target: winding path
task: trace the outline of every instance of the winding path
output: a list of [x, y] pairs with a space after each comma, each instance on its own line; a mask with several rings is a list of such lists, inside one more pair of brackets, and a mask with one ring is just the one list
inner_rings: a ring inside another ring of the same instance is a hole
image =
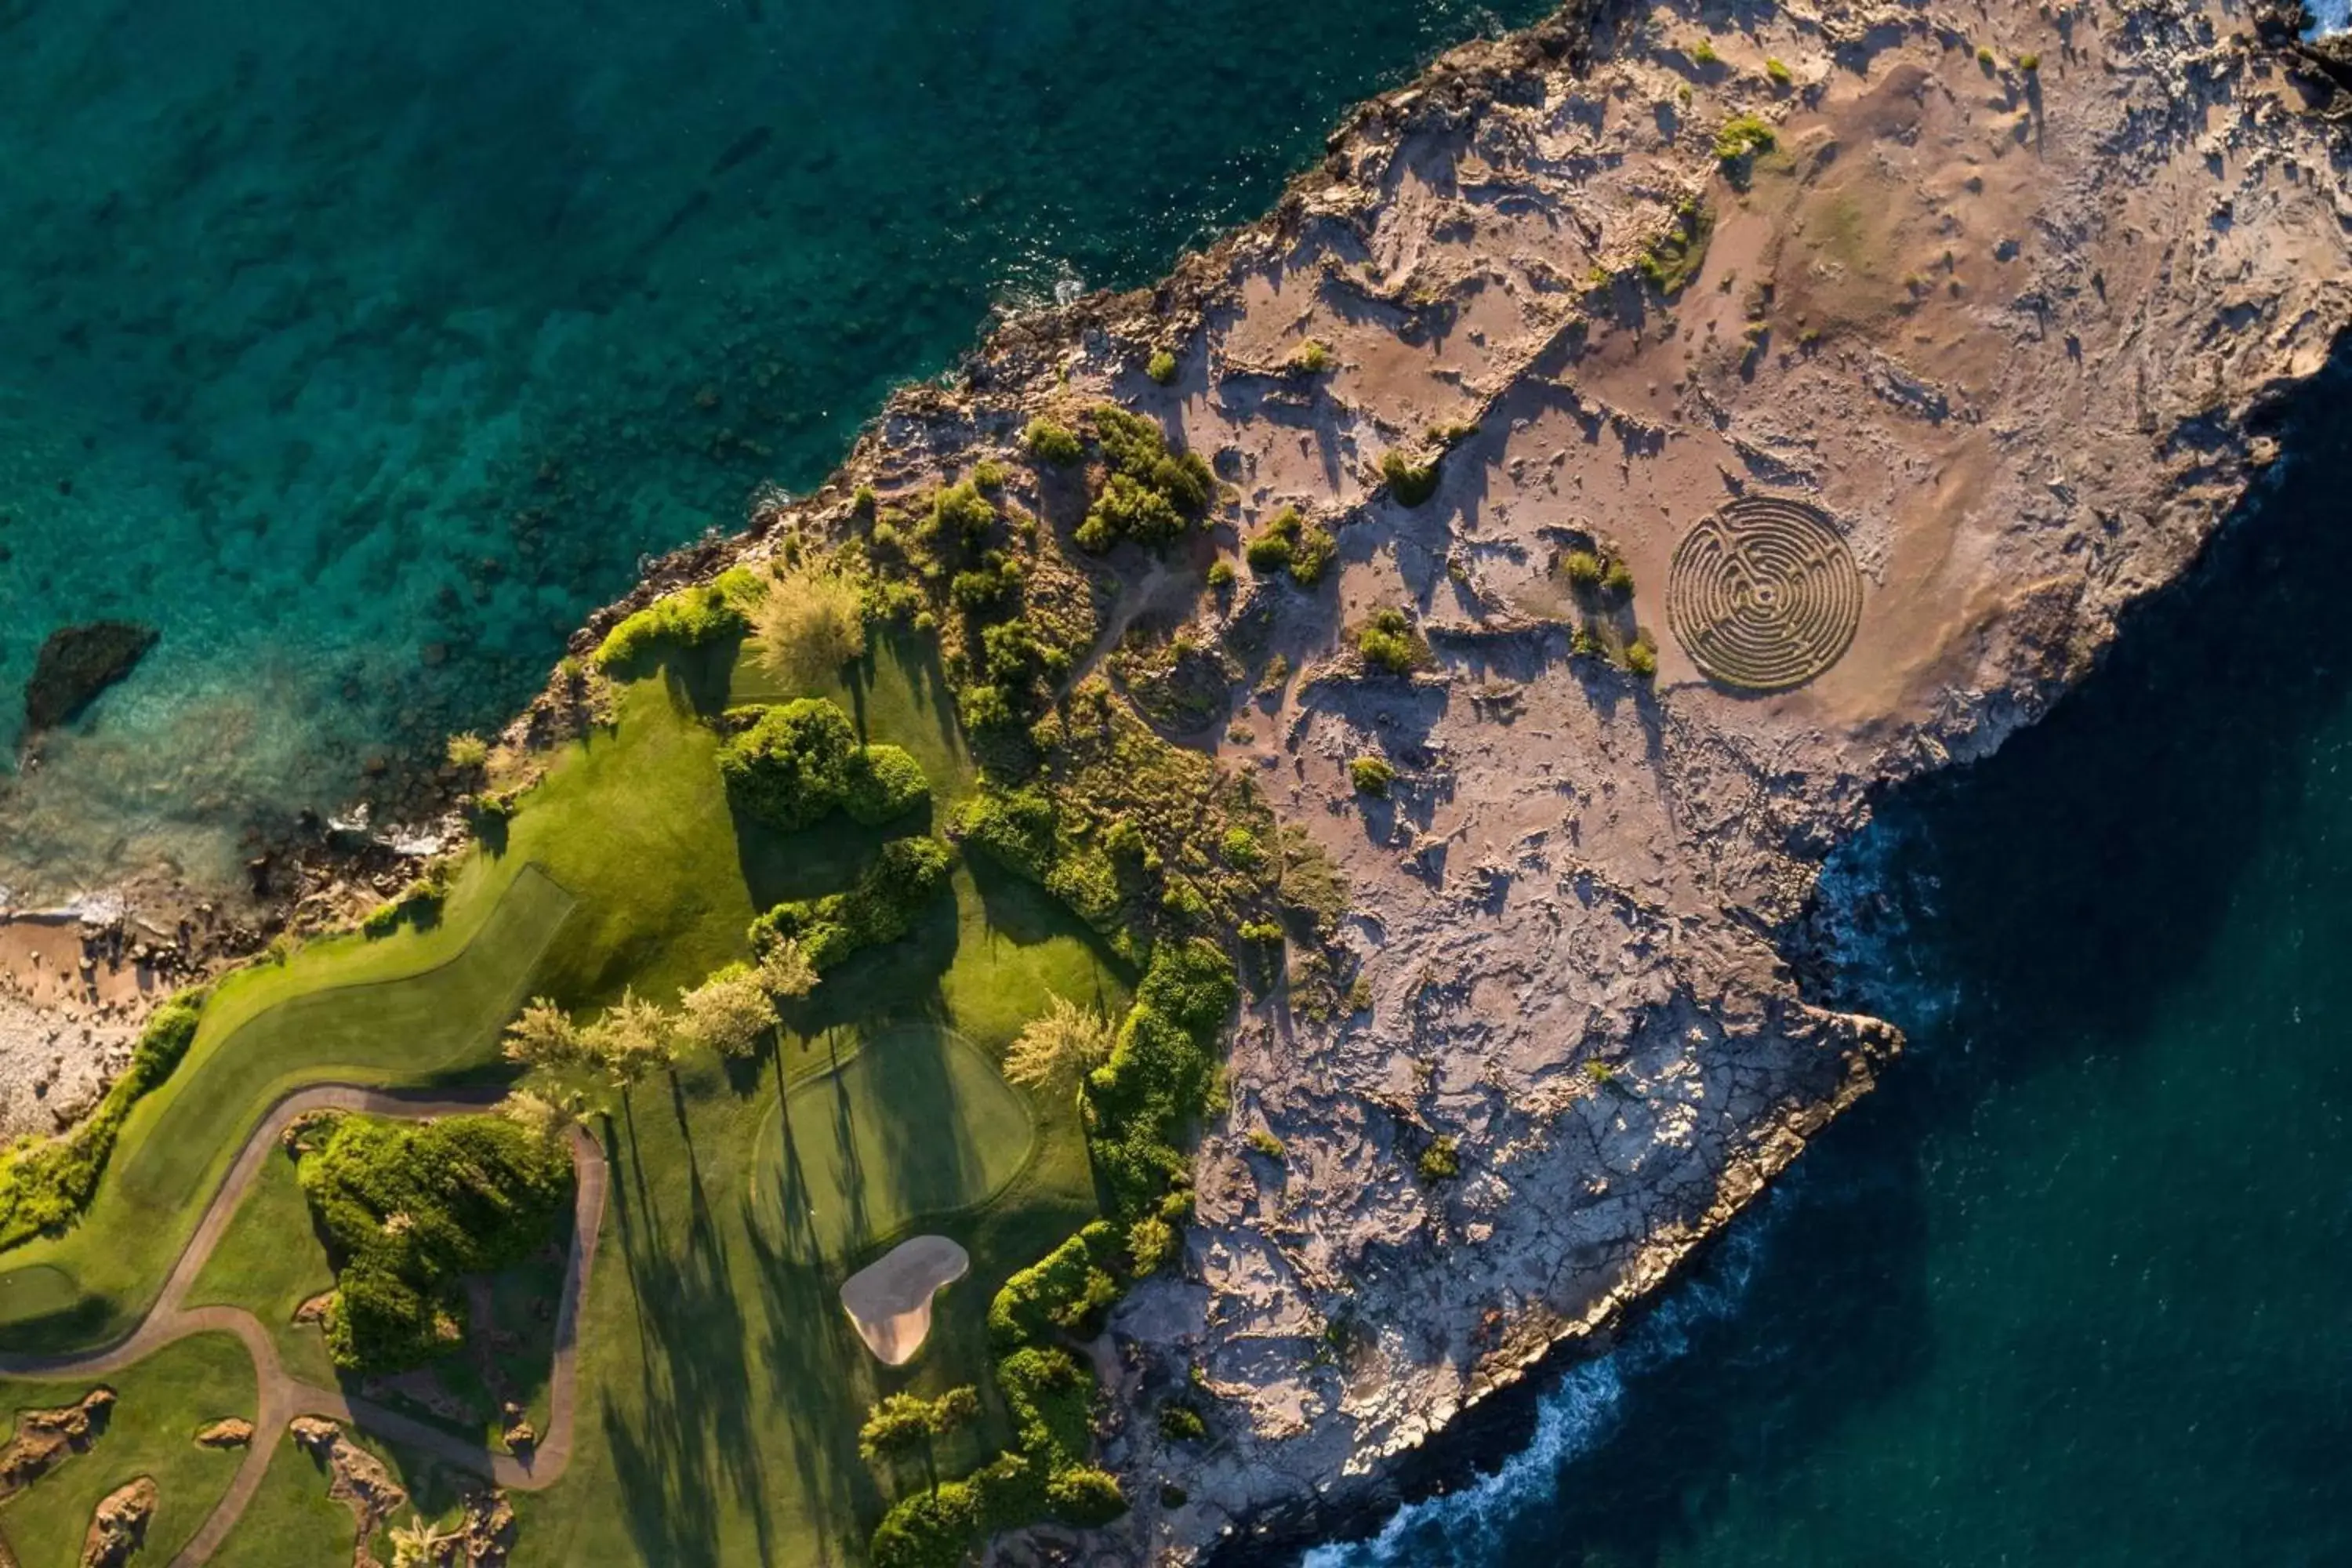
[[520, 1490], [545, 1489], [562, 1478], [572, 1454], [580, 1310], [593, 1265], [607, 1193], [608, 1170], [602, 1150], [583, 1127], [569, 1131], [576, 1179], [574, 1222], [557, 1321], [551, 1380], [549, 1430], [527, 1458], [502, 1454], [372, 1401], [303, 1384], [287, 1373], [268, 1329], [249, 1311], [231, 1306], [185, 1307], [182, 1304], [286, 1128], [305, 1113], [326, 1109], [413, 1119], [480, 1111], [496, 1101], [497, 1093], [443, 1098], [339, 1083], [300, 1089], [280, 1099], [249, 1136], [146, 1316], [127, 1337], [99, 1350], [58, 1356], [0, 1355], [0, 1375], [47, 1379], [116, 1373], [177, 1340], [205, 1331], [230, 1332], [244, 1344], [257, 1370], [256, 1436], [231, 1484], [205, 1523], [173, 1559], [173, 1568], [194, 1568], [209, 1561], [256, 1495], [284, 1429], [297, 1415], [314, 1415], [340, 1419]]

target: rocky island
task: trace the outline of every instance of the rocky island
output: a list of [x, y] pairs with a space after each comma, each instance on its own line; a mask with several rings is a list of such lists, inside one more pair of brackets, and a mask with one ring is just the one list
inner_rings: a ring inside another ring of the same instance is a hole
[[[1898, 1032], [1810, 998], [1796, 965], [1822, 864], [1890, 784], [1985, 754], [2088, 671], [2133, 602], [2178, 576], [2274, 453], [2264, 412], [2326, 363], [2351, 310], [2340, 68], [2289, 16], [2160, 0], [2134, 5], [1576, 7], [1524, 33], [1462, 48], [1352, 117], [1268, 218], [1185, 260], [1162, 285], [1010, 321], [941, 384], [904, 389], [815, 495], [761, 497], [746, 532], [677, 553], [582, 631], [545, 695], [496, 742], [452, 747], [481, 855], [450, 854], [367, 920], [375, 947], [320, 943], [321, 984], [412, 986], [474, 963], [447, 1039], [408, 1054], [338, 1036], [374, 1082], [494, 1065], [500, 1029], [550, 1111], [600, 1063], [622, 1096], [572, 1137], [581, 1207], [541, 1305], [580, 1331], [586, 1380], [644, 1373], [652, 1438], [603, 1436], [591, 1466], [690, 1496], [719, 1483], [677, 1414], [822, 1320], [850, 1384], [788, 1442], [743, 1415], [728, 1459], [864, 1437], [880, 1481], [814, 1481], [781, 1531], [898, 1563], [1039, 1560], [1079, 1539], [1094, 1562], [1251, 1561], [1385, 1493], [1394, 1463], [1480, 1399], [1634, 1309], [1889, 1067]], [[0, 1227], [0, 1291], [68, 1289], [12, 1320], [54, 1360], [0, 1367], [53, 1378], [184, 1301], [260, 1162], [149, 1203], [187, 1252], [99, 1262], [110, 1183], [133, 1183], [172, 1107], [136, 1110], [85, 1219]], [[658, 1254], [628, 1216], [708, 1161], [752, 1194], [675, 1289], [707, 1329], [731, 1257], [801, 1325], [734, 1369], [610, 1278]], [[217, 1087], [306, 994], [285, 975], [225, 982], [157, 1100], [242, 1105], [225, 1144], [176, 1158], [221, 1173], [283, 1078]], [[879, 1381], [830, 1300], [845, 1276], [928, 1231], [957, 1267], [923, 1280], [924, 1338]], [[958, 1170], [866, 1188], [908, 1152], [863, 1143], [826, 1166], [815, 1087], [874, 1117], [934, 1081], [973, 1130]], [[549, 1489], [517, 1550], [563, 1562], [607, 1504], [565, 1509], [573, 1364], [554, 1349], [539, 1453], [475, 1465], [505, 1487]], [[771, 868], [756, 838], [845, 820], [889, 835], [861, 870], [788, 837]], [[327, 1413], [421, 1442], [392, 1374]], [[716, 1018], [781, 1020], [764, 1121], [733, 1115], [772, 1064]], [[949, 946], [919, 1027], [890, 1007], [935, 930]], [[657, 1192], [592, 1209], [624, 1142]], [[1044, 1033], [1049, 998], [1087, 994], [1104, 1017]], [[423, 1337], [516, 1336], [488, 1307]], [[679, 1131], [640, 1089], [656, 1057], [669, 1071]], [[1062, 955], [979, 976], [1001, 942]], [[753, 1526], [727, 1522], [696, 1543], [735, 1562]], [[318, 1204], [310, 1149], [280, 1115], [302, 1188]], [[744, 883], [720, 899], [692, 879], [716, 864]], [[644, 1561], [678, 1546], [631, 1516]], [[589, 1277], [600, 1226], [625, 1257]], [[485, 1350], [483, 1379], [537, 1386]], [[320, 1278], [348, 1294], [356, 1247]], [[919, 1448], [928, 1487], [890, 1468]]]

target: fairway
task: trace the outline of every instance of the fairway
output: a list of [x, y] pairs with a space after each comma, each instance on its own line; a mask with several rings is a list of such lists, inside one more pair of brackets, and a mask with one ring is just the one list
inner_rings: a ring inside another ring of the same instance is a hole
[[[572, 909], [572, 896], [537, 868], [522, 867], [469, 941], [439, 963], [394, 978], [371, 979], [294, 994], [234, 1022], [240, 994], [228, 988], [205, 1021], [209, 1033], [228, 1018], [232, 1026], [201, 1040], [179, 1072], [137, 1107], [97, 1203], [75, 1230], [20, 1250], [28, 1262], [0, 1275], [0, 1328], [22, 1327], [11, 1349], [55, 1342], [43, 1330], [60, 1322], [85, 1337], [126, 1326], [157, 1284], [251, 1125], [276, 1098], [303, 1080], [423, 1081], [495, 1060], [496, 1036]], [[317, 959], [331, 975], [339, 958], [363, 964], [376, 956], [368, 945], [331, 943]], [[270, 995], [283, 971], [258, 971], [248, 987]]]
[[843, 1263], [858, 1252], [894, 1238], [916, 1220], [955, 1213], [986, 1202], [1005, 1188], [1029, 1159], [1036, 1134], [1029, 1109], [977, 1048], [955, 1032], [934, 1025], [894, 1028], [866, 1043], [836, 1069], [796, 1085], [761, 1125], [753, 1167], [753, 1204], [762, 1227], [793, 1261]]

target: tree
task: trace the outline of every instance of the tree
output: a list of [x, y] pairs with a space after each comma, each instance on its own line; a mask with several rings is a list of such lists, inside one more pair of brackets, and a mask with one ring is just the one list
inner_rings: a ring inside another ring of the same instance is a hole
[[859, 1436], [860, 1455], [872, 1466], [891, 1465], [908, 1455], [919, 1453], [923, 1460], [929, 1489], [936, 1494], [938, 1484], [933, 1447], [935, 1440], [951, 1434], [977, 1419], [982, 1409], [975, 1387], [968, 1385], [952, 1389], [932, 1401], [907, 1393], [891, 1394], [873, 1406]]
[[587, 1054], [582, 1031], [557, 1004], [543, 996], [532, 999], [506, 1027], [500, 1048], [506, 1059], [527, 1067], [545, 1068], [573, 1065], [583, 1060]]
[[543, 1142], [552, 1142], [575, 1120], [570, 1107], [528, 1089], [518, 1089], [510, 1092], [497, 1107], [498, 1113]]
[[818, 984], [819, 976], [800, 943], [791, 940], [781, 940], [772, 943], [762, 956], [757, 973], [760, 983], [771, 996], [795, 999], [807, 995]]
[[849, 582], [838, 575], [804, 569], [772, 581], [754, 614], [753, 626], [761, 665], [789, 690], [803, 691], [818, 685], [866, 651], [866, 632], [860, 592]]
[[1057, 995], [1050, 998], [1046, 1013], [1028, 1022], [1012, 1046], [1003, 1066], [1009, 1080], [1039, 1089], [1072, 1089], [1084, 1073], [1108, 1059], [1116, 1036], [1112, 1026], [1098, 1014]]
[[441, 1561], [445, 1549], [461, 1539], [456, 1530], [443, 1527], [413, 1511], [410, 1524], [405, 1528], [395, 1526], [390, 1530], [394, 1568], [430, 1568]]
[[719, 971], [680, 998], [677, 1026], [677, 1036], [687, 1046], [709, 1047], [730, 1057], [749, 1057], [779, 1022], [777, 1011], [759, 973], [740, 963]]
[[587, 1053], [624, 1093], [656, 1069], [673, 1065], [675, 1044], [671, 1017], [656, 1004], [635, 997], [634, 992], [625, 990], [623, 998], [605, 1012], [583, 1036]]

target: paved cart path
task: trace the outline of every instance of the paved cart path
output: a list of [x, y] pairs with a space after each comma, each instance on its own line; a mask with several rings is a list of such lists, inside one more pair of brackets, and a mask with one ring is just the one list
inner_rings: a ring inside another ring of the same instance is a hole
[[0, 1354], [0, 1376], [53, 1379], [114, 1373], [188, 1335], [218, 1331], [236, 1336], [255, 1363], [257, 1388], [255, 1437], [232, 1483], [205, 1523], [173, 1560], [173, 1568], [194, 1568], [209, 1561], [256, 1495], [284, 1428], [298, 1415], [330, 1416], [488, 1477], [502, 1487], [529, 1490], [551, 1486], [563, 1475], [572, 1454], [580, 1312], [594, 1257], [607, 1192], [608, 1169], [602, 1150], [586, 1130], [574, 1126], [569, 1133], [576, 1179], [574, 1221], [557, 1322], [551, 1382], [549, 1430], [527, 1458], [499, 1453], [374, 1402], [302, 1383], [286, 1373], [268, 1329], [249, 1311], [231, 1306], [184, 1307], [184, 1301], [286, 1128], [305, 1113], [327, 1109], [412, 1120], [478, 1112], [496, 1102], [497, 1093], [442, 1097], [343, 1084], [321, 1084], [299, 1089], [279, 1100], [248, 1138], [150, 1310], [131, 1332], [113, 1344], [89, 1352], [38, 1356]]

